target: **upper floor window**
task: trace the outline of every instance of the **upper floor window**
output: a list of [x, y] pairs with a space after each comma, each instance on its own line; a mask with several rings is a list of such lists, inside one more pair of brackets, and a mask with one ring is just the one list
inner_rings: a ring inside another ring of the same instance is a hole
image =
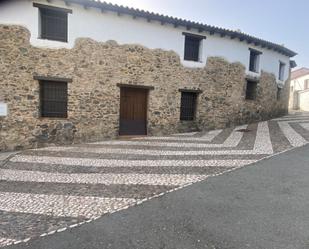
[[304, 82], [304, 90], [309, 89], [309, 79], [306, 79]]
[[72, 13], [72, 10], [45, 5], [34, 3], [33, 6], [39, 8], [39, 38], [57, 41], [66, 42], [68, 41], [68, 13]]
[[286, 63], [280, 62], [279, 63], [279, 80], [283, 81], [284, 79], [285, 64]]
[[249, 71], [257, 73], [259, 72], [260, 55], [263, 53], [261, 52], [250, 48], [249, 51], [250, 49], [250, 56], [249, 67]]
[[204, 36], [197, 35], [184, 32], [183, 31], [183, 35], [185, 35], [185, 45], [184, 56], [184, 60], [193, 61], [197, 61], [195, 62], [201, 61], [202, 40], [207, 38]]

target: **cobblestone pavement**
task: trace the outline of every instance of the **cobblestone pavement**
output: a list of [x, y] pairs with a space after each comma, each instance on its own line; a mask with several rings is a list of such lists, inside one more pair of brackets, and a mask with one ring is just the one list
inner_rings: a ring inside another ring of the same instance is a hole
[[136, 205], [153, 198], [205, 179], [210, 176], [223, 173], [255, 162], [269, 156], [289, 149], [307, 144], [309, 140], [309, 113], [299, 113], [273, 120], [231, 128], [207, 132], [194, 132], [161, 137], [148, 137], [123, 140], [105, 141], [87, 144], [64, 147], [52, 147], [25, 151], [12, 156], [2, 163], [0, 167], [0, 247], [27, 241], [32, 238], [40, 236], [45, 236], [84, 224], [107, 214]]

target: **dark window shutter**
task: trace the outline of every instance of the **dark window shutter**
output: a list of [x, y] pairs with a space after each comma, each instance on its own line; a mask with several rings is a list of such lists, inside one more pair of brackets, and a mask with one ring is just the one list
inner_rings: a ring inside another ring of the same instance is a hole
[[197, 97], [197, 93], [187, 92], [182, 92], [181, 95], [181, 105], [180, 116], [180, 120], [194, 120], [196, 111]]
[[278, 101], [281, 100], [282, 96], [282, 89], [278, 87], [277, 90], [277, 99]]
[[257, 54], [253, 51], [250, 52], [250, 57], [249, 70], [253, 72], [257, 72], [257, 60], [258, 54]]
[[201, 39], [195, 37], [187, 36], [185, 38], [185, 52], [184, 59], [186, 60], [195, 61], [199, 61], [199, 53], [200, 43]]
[[284, 80], [284, 74], [285, 64], [281, 62], [279, 64], [279, 80]]
[[250, 56], [249, 67], [249, 71], [256, 72], [258, 72], [259, 68], [258, 62], [259, 63], [258, 59], [259, 57], [262, 53], [262, 52], [252, 49], [249, 49], [250, 51]]
[[67, 36], [68, 30], [68, 14], [65, 12], [47, 9], [42, 8], [41, 10], [40, 8], [41, 22], [41, 37], [42, 39], [46, 39], [60, 41], [67, 42], [68, 38], [68, 34]]
[[67, 116], [68, 93], [67, 82], [42, 81], [40, 81], [40, 90], [41, 112], [41, 116], [44, 117], [57, 117], [66, 118]]

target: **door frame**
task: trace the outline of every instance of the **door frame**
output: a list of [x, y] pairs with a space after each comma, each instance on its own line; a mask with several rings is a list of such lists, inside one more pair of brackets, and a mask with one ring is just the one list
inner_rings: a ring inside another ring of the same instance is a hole
[[153, 86], [138, 85], [124, 84], [117, 83], [117, 87], [119, 87], [119, 106], [118, 125], [118, 136], [131, 136], [129, 135], [120, 135], [120, 128], [121, 110], [121, 89], [124, 88], [141, 89], [145, 90], [146, 94], [146, 130], [146, 134], [140, 136], [147, 136], [148, 134], [148, 115], [149, 99], [150, 91], [155, 89], [154, 88]]

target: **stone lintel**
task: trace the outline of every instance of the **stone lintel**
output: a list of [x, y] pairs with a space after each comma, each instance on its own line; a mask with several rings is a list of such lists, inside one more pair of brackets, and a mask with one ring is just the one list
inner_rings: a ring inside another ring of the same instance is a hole
[[187, 89], [183, 88], [185, 89], [179, 89], [179, 92], [187, 92], [198, 93], [198, 94], [202, 93], [202, 90], [198, 89]]
[[253, 48], [249, 48], [249, 50], [254, 52], [255, 53], [260, 55], [264, 53], [258, 50]]
[[59, 77], [43, 76], [35, 75], [33, 76], [34, 80], [50, 81], [59, 82], [65, 82], [69, 83], [73, 81], [72, 78], [63, 78]]
[[118, 87], [134, 88], [146, 89], [150, 90], [154, 90], [154, 87], [152, 86], [139, 85], [125, 84], [118, 83], [117, 86]]
[[182, 32], [182, 34], [186, 36], [190, 36], [201, 40], [206, 39], [206, 36], [200, 35], [195, 34], [186, 32]]
[[60, 11], [67, 13], [72, 13], [72, 10], [70, 9], [56, 7], [42, 4], [38, 3], [33, 3], [33, 7], [41, 8], [42, 9], [46, 9]]

